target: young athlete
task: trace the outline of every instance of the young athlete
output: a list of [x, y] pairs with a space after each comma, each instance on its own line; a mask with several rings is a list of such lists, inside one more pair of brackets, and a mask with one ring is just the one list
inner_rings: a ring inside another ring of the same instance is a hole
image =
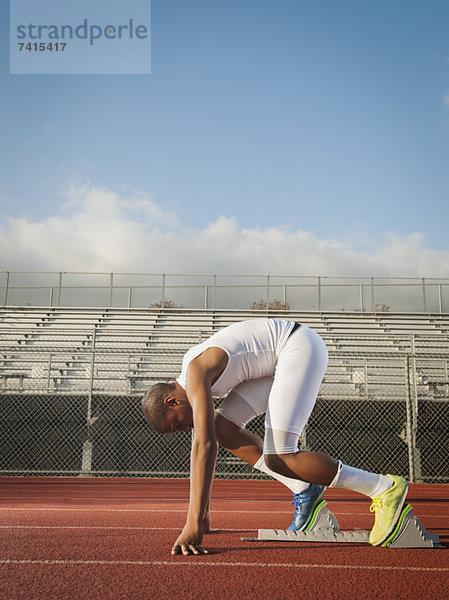
[[[375, 546], [382, 544], [396, 525], [407, 493], [408, 484], [402, 477], [372, 473], [351, 467], [325, 454], [298, 450], [298, 440], [314, 406], [327, 365], [328, 357], [326, 346], [318, 334], [306, 326], [282, 319], [254, 319], [231, 325], [211, 336], [208, 340], [193, 347], [184, 355], [180, 377], [174, 382], [155, 384], [145, 395], [142, 404], [147, 421], [158, 430], [164, 433], [195, 430], [191, 456], [190, 499], [186, 523], [172, 549], [172, 554], [206, 554], [207, 550], [202, 547], [202, 538], [209, 525], [209, 501], [217, 451], [217, 442], [236, 456], [285, 484], [294, 492], [295, 515], [289, 529], [297, 530], [306, 529], [315, 508], [322, 498], [326, 487], [338, 487], [352, 490], [371, 497], [375, 521], [369, 540]], [[263, 441], [244, 427], [250, 420], [265, 412], [265, 436]], [[214, 411], [213, 399], [227, 395], [218, 410]]]

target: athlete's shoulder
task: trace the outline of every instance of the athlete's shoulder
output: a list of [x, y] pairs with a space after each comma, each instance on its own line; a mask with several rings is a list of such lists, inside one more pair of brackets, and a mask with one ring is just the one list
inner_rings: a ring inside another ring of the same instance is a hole
[[210, 346], [190, 361], [188, 370], [194, 370], [202, 372], [211, 372], [214, 376], [218, 371], [222, 372], [226, 366], [228, 359], [228, 355], [226, 351], [220, 347]]

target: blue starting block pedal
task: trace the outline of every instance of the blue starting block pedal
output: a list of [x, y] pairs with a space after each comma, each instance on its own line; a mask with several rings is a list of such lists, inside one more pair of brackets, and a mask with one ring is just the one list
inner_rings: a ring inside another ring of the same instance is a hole
[[[313, 542], [369, 544], [369, 531], [355, 530], [340, 531], [338, 522], [334, 514], [327, 509], [324, 499], [317, 507], [306, 530], [302, 531], [259, 529], [257, 538], [245, 537], [241, 540], [260, 541]], [[402, 511], [395, 528], [382, 546], [392, 548], [435, 548], [442, 547], [439, 543], [439, 536], [426, 530], [423, 524], [411, 511], [411, 505], [406, 505]]]

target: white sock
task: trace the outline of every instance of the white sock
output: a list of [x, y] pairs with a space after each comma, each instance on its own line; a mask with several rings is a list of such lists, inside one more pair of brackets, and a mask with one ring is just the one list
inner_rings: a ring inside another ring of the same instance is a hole
[[258, 461], [254, 464], [254, 468], [268, 475], [277, 480], [281, 483], [287, 487], [295, 494], [302, 492], [310, 486], [310, 484], [298, 479], [289, 478], [279, 474], [273, 471], [266, 466], [263, 455], [262, 454]]
[[386, 476], [379, 474], [372, 473], [355, 468], [344, 464], [339, 461], [339, 469], [334, 479], [329, 487], [336, 487], [355, 491], [370, 497], [375, 497], [389, 489], [393, 484], [393, 480]]

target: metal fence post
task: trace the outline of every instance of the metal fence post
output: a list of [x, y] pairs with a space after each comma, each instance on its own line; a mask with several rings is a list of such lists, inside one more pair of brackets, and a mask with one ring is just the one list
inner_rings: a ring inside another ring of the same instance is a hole
[[166, 275], [164, 274], [162, 274], [161, 293], [161, 308], [164, 308], [165, 303], [166, 279]]
[[405, 359], [405, 374], [406, 396], [406, 440], [408, 451], [409, 475], [410, 482], [414, 483], [415, 479], [414, 449], [413, 437], [412, 414], [412, 405], [411, 382], [412, 372], [410, 366], [410, 354]]
[[266, 282], [266, 298], [267, 310], [269, 306], [270, 290], [270, 275], [267, 275]]
[[6, 306], [7, 306], [8, 297], [9, 281], [10, 273], [11, 272], [7, 271], [5, 273], [5, 279], [4, 296], [3, 305]]
[[91, 353], [90, 376], [87, 411], [87, 438], [83, 444], [82, 465], [81, 469], [82, 473], [90, 473], [92, 468], [92, 454], [93, 448], [91, 438], [91, 429], [92, 425], [96, 419], [92, 419], [92, 401], [94, 382], [95, 356], [96, 334], [96, 329], [94, 326], [92, 334], [92, 349]]
[[441, 315], [443, 311], [442, 296], [442, 287], [441, 282], [438, 286], [439, 290], [439, 312]]
[[61, 272], [59, 272], [58, 285], [57, 304], [58, 308], [60, 306], [61, 300], [62, 282], [63, 277], [63, 273]]
[[217, 276], [218, 275], [214, 274], [213, 279], [213, 298], [212, 307], [215, 311], [216, 307], [216, 301], [217, 283]]
[[91, 363], [90, 377], [89, 388], [88, 404], [87, 415], [87, 421], [90, 426], [91, 418], [91, 406], [92, 400], [94, 379], [95, 357], [96, 335], [96, 329], [94, 326], [92, 333], [92, 340]]
[[113, 284], [114, 274], [112, 273], [110, 273], [110, 277], [109, 294], [109, 307], [112, 307], [113, 297]]
[[412, 332], [410, 336], [411, 342], [411, 360], [410, 364], [411, 368], [411, 377], [412, 385], [410, 389], [411, 393], [409, 396], [411, 432], [410, 440], [411, 448], [413, 455], [413, 478], [412, 482], [421, 481], [421, 467], [420, 452], [416, 445], [416, 435], [418, 423], [418, 390], [416, 358], [416, 351], [415, 336]]
[[444, 361], [444, 376], [446, 383], [446, 395], [449, 399], [449, 361]]
[[321, 311], [321, 276], [318, 276], [317, 279], [317, 285], [318, 303], [318, 310]]
[[427, 312], [426, 298], [426, 288], [425, 279], [423, 276], [422, 281], [422, 285], [423, 303], [423, 311], [426, 312]]
[[299, 439], [299, 446], [301, 450], [307, 450], [307, 423], [303, 430]]
[[47, 392], [50, 393], [51, 382], [51, 378], [52, 360], [52, 355], [50, 352], [49, 356], [48, 367], [47, 387]]
[[367, 359], [368, 358], [364, 357], [364, 384], [365, 386], [364, 395], [367, 400], [368, 397], [368, 364]]
[[208, 308], [208, 287], [206, 284], [205, 288], [204, 305], [205, 310], [209, 309]]
[[371, 312], [374, 312], [374, 306], [375, 308], [374, 299], [374, 277], [371, 277]]
[[362, 314], [364, 311], [363, 293], [363, 284], [360, 284], [360, 310]]

